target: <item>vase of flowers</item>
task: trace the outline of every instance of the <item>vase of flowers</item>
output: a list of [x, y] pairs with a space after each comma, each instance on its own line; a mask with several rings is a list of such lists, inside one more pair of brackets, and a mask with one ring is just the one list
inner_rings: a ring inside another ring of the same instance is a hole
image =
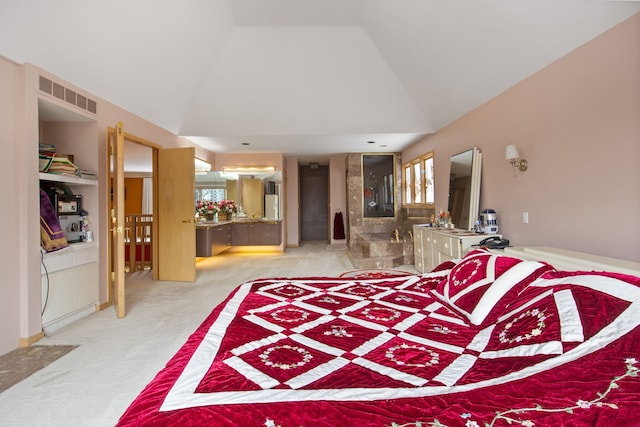
[[207, 201], [197, 200], [196, 203], [196, 213], [199, 218], [206, 218], [206, 220], [213, 220], [215, 215], [215, 214], [219, 212], [219, 207], [215, 202], [211, 201]]
[[217, 203], [219, 209], [218, 214], [219, 220], [226, 220], [231, 219], [231, 215], [238, 212], [237, 206], [233, 200], [223, 200]]

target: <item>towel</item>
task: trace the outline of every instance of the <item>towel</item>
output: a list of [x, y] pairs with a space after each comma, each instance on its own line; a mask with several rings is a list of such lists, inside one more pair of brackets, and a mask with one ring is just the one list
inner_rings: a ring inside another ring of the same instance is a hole
[[334, 229], [333, 238], [336, 240], [340, 240], [345, 239], [345, 232], [342, 212], [338, 211], [335, 215], [334, 220]]

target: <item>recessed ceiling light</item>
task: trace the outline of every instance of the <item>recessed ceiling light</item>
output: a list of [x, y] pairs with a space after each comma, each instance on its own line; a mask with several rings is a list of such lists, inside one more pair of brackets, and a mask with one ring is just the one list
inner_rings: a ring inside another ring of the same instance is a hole
[[384, 144], [382, 145], [379, 146], [385, 148], [389, 145]]
[[374, 144], [376, 142], [374, 141], [369, 141], [366, 143], [370, 144]]
[[251, 144], [247, 142], [242, 142], [241, 145], [248, 146]]

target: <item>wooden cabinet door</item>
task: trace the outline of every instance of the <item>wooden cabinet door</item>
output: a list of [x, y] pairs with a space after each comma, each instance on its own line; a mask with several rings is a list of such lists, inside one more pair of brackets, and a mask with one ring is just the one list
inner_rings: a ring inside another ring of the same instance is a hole
[[278, 245], [281, 243], [280, 234], [280, 230], [279, 223], [262, 223], [263, 228], [262, 237], [262, 244], [267, 245]]
[[248, 245], [249, 237], [249, 231], [248, 224], [233, 224], [232, 235], [232, 242], [233, 246], [244, 246]]
[[414, 265], [417, 271], [421, 273], [425, 273], [424, 256], [424, 241], [423, 230], [419, 227], [413, 227], [414, 251]]
[[435, 247], [438, 243], [437, 233], [425, 229], [423, 232], [423, 240], [424, 260], [424, 264], [425, 272], [431, 272], [435, 267]]
[[223, 225], [221, 226], [217, 226], [212, 228], [211, 235], [211, 254], [216, 255], [222, 252], [230, 247], [231, 243], [231, 225]]

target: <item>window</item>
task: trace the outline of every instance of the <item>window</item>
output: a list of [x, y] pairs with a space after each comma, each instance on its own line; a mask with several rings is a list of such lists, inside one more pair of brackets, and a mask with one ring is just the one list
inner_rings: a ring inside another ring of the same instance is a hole
[[419, 207], [433, 205], [435, 201], [434, 186], [433, 159], [433, 152], [429, 153], [403, 165], [403, 192], [404, 196], [403, 205], [408, 206]]
[[225, 199], [226, 190], [223, 188], [206, 188], [196, 188], [196, 197], [195, 195], [196, 200], [219, 202]]

